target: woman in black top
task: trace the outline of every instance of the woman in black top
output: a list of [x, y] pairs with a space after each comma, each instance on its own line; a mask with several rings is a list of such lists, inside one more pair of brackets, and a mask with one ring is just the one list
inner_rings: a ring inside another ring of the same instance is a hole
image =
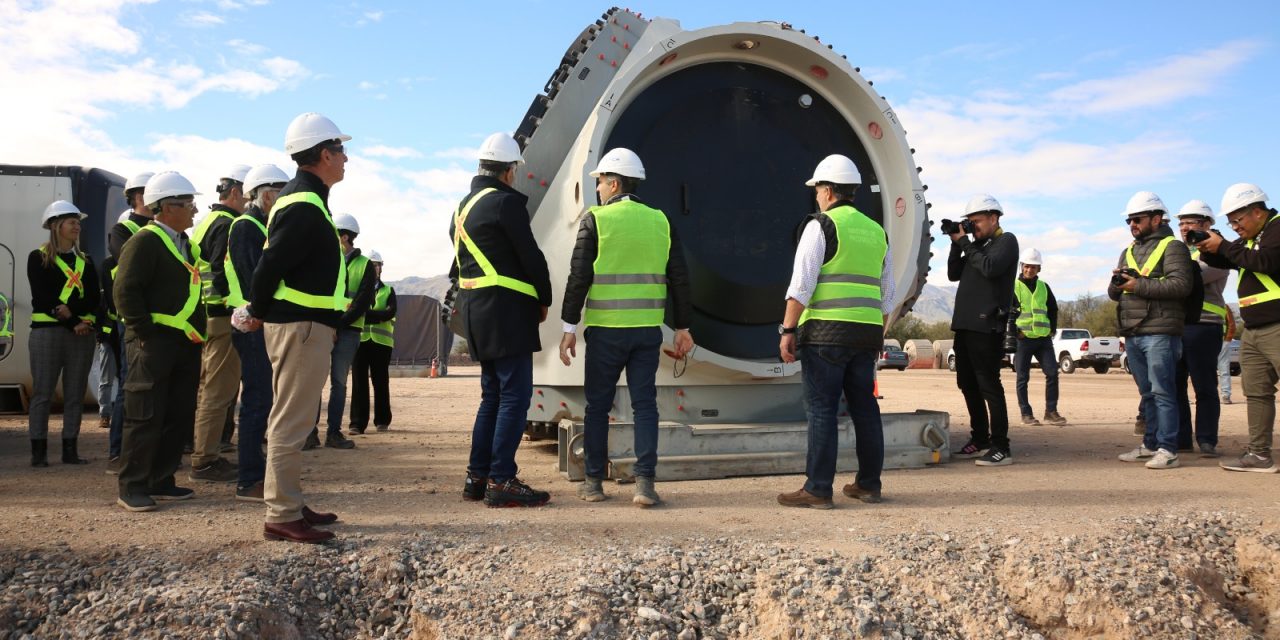
[[100, 297], [96, 271], [90, 257], [80, 251], [78, 244], [82, 219], [86, 218], [72, 203], [60, 200], [49, 205], [43, 213], [43, 226], [50, 231], [49, 240], [28, 255], [27, 272], [32, 294], [32, 317], [29, 347], [33, 386], [33, 395], [30, 405], [29, 433], [32, 446], [32, 466], [47, 466], [47, 436], [50, 407], [60, 376], [62, 380], [64, 403], [62, 439], [62, 462], [73, 464], [87, 464], [78, 456], [77, 443], [81, 420], [82, 405], [95, 346], [94, 328]]

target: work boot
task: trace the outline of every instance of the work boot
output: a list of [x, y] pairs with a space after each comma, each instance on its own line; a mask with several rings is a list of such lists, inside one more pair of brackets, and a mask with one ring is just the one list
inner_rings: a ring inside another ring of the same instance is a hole
[[484, 500], [486, 492], [487, 478], [473, 474], [468, 472], [464, 481], [463, 500], [473, 502]]
[[1068, 422], [1066, 418], [1061, 415], [1056, 411], [1047, 411], [1045, 414], [1045, 420], [1051, 424], [1058, 425], [1063, 425]]
[[582, 485], [578, 487], [577, 494], [580, 499], [589, 502], [597, 502], [604, 501], [607, 497], [604, 493], [602, 487], [602, 480], [597, 478], [586, 477]]
[[633, 498], [633, 503], [643, 508], [645, 508], [659, 504], [661, 500], [655, 490], [653, 477], [636, 476], [635, 490]]
[[47, 456], [47, 439], [32, 439], [31, 442], [32, 449], [31, 466], [36, 467], [48, 467]]
[[355, 443], [344, 436], [339, 431], [329, 433], [326, 438], [325, 444], [325, 448], [345, 449], [343, 450], [356, 448]]
[[794, 492], [779, 494], [776, 501], [781, 505], [791, 507], [811, 508], [815, 509], [824, 510], [834, 509], [834, 505], [831, 498], [822, 498], [811, 494], [802, 488]]
[[304, 443], [302, 450], [306, 451], [315, 449], [321, 446], [321, 444], [317, 432], [313, 430]]
[[78, 453], [77, 438], [62, 438], [62, 462], [65, 464], [88, 464], [90, 460], [79, 458]]
[[1026, 426], [1040, 426], [1042, 423], [1031, 414], [1023, 414], [1022, 417], [1022, 424]]
[[1135, 419], [1134, 426], [1134, 435], [1141, 436], [1145, 435], [1146, 428], [1146, 424], [1145, 420], [1142, 415], [1138, 415]]
[[110, 416], [101, 416], [98, 427], [104, 429], [109, 429], [111, 420]]
[[550, 497], [549, 493], [533, 489], [514, 476], [506, 481], [499, 483], [490, 478], [487, 483], [484, 501], [487, 506], [496, 508], [503, 507], [535, 507], [544, 505], [548, 502]]
[[879, 503], [882, 501], [881, 492], [878, 490], [872, 491], [864, 489], [855, 482], [843, 486], [842, 492], [845, 496], [856, 499], [865, 503]]

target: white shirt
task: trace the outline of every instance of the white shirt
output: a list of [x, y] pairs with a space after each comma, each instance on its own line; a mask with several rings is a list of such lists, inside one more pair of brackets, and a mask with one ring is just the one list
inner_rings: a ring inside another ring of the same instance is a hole
[[[825, 235], [816, 220], [811, 220], [804, 228], [796, 253], [792, 277], [785, 298], [794, 299], [807, 307], [816, 287], [817, 281], [826, 253]], [[881, 314], [888, 315], [891, 311], [896, 291], [892, 276], [892, 248], [887, 248], [883, 264], [881, 278]]]

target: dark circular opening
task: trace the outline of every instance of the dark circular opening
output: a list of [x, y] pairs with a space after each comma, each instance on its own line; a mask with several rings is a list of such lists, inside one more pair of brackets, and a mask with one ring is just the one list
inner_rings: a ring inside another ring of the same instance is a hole
[[[691, 273], [694, 316], [691, 328], [696, 341], [706, 349], [734, 358], [774, 360], [778, 358], [776, 325], [782, 321], [799, 225], [816, 209], [812, 189], [803, 185], [819, 161], [829, 154], [842, 153], [856, 162], [864, 182], [853, 204], [880, 223], [880, 195], [866, 186], [878, 183], [866, 153], [851, 126], [829, 102], [802, 81], [772, 69], [738, 62], [717, 62], [690, 67], [659, 80], [636, 98], [618, 119], [602, 152], [619, 146], [634, 150], [644, 162], [648, 179], [639, 186], [637, 197], [665, 212], [679, 236]], [[809, 95], [813, 102], [801, 107], [803, 95]]]

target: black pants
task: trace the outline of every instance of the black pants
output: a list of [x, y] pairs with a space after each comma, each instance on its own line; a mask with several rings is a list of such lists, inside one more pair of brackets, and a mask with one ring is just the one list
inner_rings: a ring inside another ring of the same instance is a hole
[[201, 349], [180, 334], [160, 329], [159, 334], [144, 341], [133, 339], [127, 341], [128, 374], [124, 384], [124, 417], [120, 472], [118, 479], [120, 495], [146, 495], [152, 491], [175, 486], [174, 474], [180, 465], [183, 445], [193, 433], [198, 388], [201, 366]]
[[372, 379], [374, 402], [374, 426], [389, 426], [392, 418], [389, 396], [389, 368], [392, 352], [392, 348], [369, 341], [362, 342], [357, 350], [353, 365], [350, 416], [350, 427], [362, 431], [368, 427], [369, 413], [369, 383]]
[[1007, 406], [999, 372], [1003, 351], [1003, 336], [999, 333], [964, 331], [956, 331], [954, 345], [958, 386], [964, 396], [971, 422], [971, 438], [978, 447], [991, 446], [1009, 451]]

